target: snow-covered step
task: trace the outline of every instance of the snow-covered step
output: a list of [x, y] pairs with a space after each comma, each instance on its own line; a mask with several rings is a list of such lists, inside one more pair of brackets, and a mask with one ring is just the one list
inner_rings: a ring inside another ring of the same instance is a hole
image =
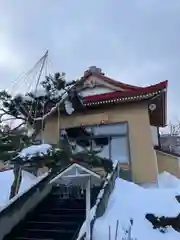
[[[26, 216], [25, 220], [16, 227], [13, 230], [8, 236], [6, 236], [4, 240], [70, 240], [77, 236], [78, 230], [84, 222], [86, 213], [85, 206], [85, 195], [83, 199], [76, 198], [62, 199], [60, 195], [63, 191], [59, 187], [55, 188], [53, 187], [52, 191], [33, 211], [33, 212]], [[100, 188], [92, 190], [92, 198], [96, 199], [99, 189]], [[92, 201], [92, 205], [95, 203]], [[56, 193], [56, 195], [53, 194]]]

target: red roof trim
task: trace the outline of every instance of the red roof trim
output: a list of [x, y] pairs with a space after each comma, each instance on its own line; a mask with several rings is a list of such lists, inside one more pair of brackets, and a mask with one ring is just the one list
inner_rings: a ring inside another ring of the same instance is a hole
[[84, 102], [85, 104], [91, 102], [102, 101], [114, 99], [118, 98], [125, 97], [133, 96], [142, 95], [155, 92], [158, 91], [160, 91], [167, 88], [167, 85], [168, 81], [164, 81], [157, 84], [147, 87], [137, 89], [133, 91], [128, 91], [124, 92], [118, 91], [107, 93], [90, 96], [85, 97]]

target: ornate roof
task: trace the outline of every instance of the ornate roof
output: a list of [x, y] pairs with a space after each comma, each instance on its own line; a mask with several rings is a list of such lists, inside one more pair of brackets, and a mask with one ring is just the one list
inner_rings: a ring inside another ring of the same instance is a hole
[[[102, 73], [101, 69], [93, 66], [88, 69], [88, 70], [84, 72], [84, 76], [80, 80], [78, 84], [82, 92], [84, 88], [85, 89], [94, 89], [94, 93], [84, 96], [84, 102], [85, 106], [90, 107], [96, 107], [109, 104], [117, 104], [134, 102], [143, 101], [147, 100], [149, 104], [149, 112], [151, 124], [157, 126], [166, 126], [166, 112], [167, 108], [166, 104], [167, 92], [168, 81], [166, 80], [153, 85], [148, 86], [144, 87], [140, 87], [132, 85], [117, 81], [106, 76]], [[95, 89], [99, 86], [106, 86], [111, 91], [104, 92], [100, 92], [95, 93]]]
[[136, 101], [147, 100], [153, 98], [161, 93], [161, 92], [166, 91], [168, 81], [164, 81], [157, 84], [146, 87], [140, 87], [132, 90], [122, 91], [114, 91], [112, 92], [99, 94], [85, 97], [84, 100], [85, 105], [92, 105], [101, 104], [112, 103], [129, 102]]
[[101, 86], [104, 85], [108, 85], [109, 87], [113, 87], [113, 91], [99, 93], [87, 96], [84, 97], [84, 101], [85, 105], [92, 105], [108, 103], [113, 102], [120, 103], [118, 102], [130, 101], [134, 101], [145, 100], [153, 98], [158, 95], [162, 92], [166, 91], [168, 83], [168, 81], [167, 80], [156, 84], [144, 87], [140, 87], [131, 85], [121, 82], [115, 80], [106, 76], [102, 73], [101, 69], [94, 66], [93, 66], [88, 69], [88, 70], [84, 72], [84, 75], [80, 80], [78, 84], [80, 88], [80, 89], [89, 88], [93, 88], [95, 89], [98, 84], [95, 82], [91, 82], [93, 81], [92, 77], [94, 77], [99, 80], [101, 81]]

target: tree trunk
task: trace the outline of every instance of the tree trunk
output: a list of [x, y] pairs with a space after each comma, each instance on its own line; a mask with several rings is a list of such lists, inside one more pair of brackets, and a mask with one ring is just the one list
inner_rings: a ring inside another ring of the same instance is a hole
[[14, 179], [13, 183], [11, 187], [11, 191], [10, 194], [9, 199], [11, 199], [18, 194], [20, 186], [22, 179], [22, 170], [21, 166], [17, 165], [15, 165], [13, 170], [14, 174]]

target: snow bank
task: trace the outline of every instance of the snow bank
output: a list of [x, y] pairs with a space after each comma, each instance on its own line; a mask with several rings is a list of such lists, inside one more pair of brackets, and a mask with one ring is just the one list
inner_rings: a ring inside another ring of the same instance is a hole
[[[169, 239], [178, 240], [180, 239], [180, 234], [171, 228], [167, 229], [166, 233], [162, 233], [158, 230], [153, 229], [151, 223], [147, 220], [145, 218], [146, 213], [153, 213], [158, 216], [177, 216], [180, 212], [180, 205], [175, 198], [176, 194], [180, 194], [180, 190], [178, 182], [179, 180], [175, 178], [169, 174], [164, 173], [159, 176], [159, 181], [161, 188], [154, 188], [147, 189], [121, 179], [116, 179], [115, 187], [109, 199], [108, 205], [107, 209], [105, 213], [102, 217], [97, 219], [94, 225], [93, 232], [93, 240], [97, 240], [101, 239], [105, 240], [109, 240], [109, 225], [111, 228], [111, 239], [114, 239], [117, 220], [119, 220], [118, 239], [116, 240], [122, 240], [122, 238], [126, 236], [125, 232], [129, 229], [130, 223], [130, 219], [133, 219], [132, 234], [131, 232], [132, 238], [139, 240], [153, 240], [151, 239], [165, 240]], [[168, 179], [172, 179], [168, 181], [170, 182], [169, 186], [167, 183]], [[170, 188], [171, 185], [174, 188]]]
[[29, 159], [33, 157], [38, 155], [41, 156], [46, 155], [48, 152], [52, 147], [51, 145], [47, 144], [42, 144], [38, 145], [33, 145], [29, 147], [22, 149], [22, 150], [19, 154], [19, 156], [23, 158], [27, 158]]
[[175, 188], [180, 187], [180, 180], [176, 177], [167, 172], [162, 172], [164, 173], [159, 174], [158, 179], [158, 186], [161, 188]]
[[[9, 197], [11, 189], [12, 184], [14, 180], [14, 175], [13, 170], [6, 170], [8, 171], [0, 172], [0, 209], [4, 206], [8, 204], [9, 200]], [[30, 173], [25, 171], [22, 171], [22, 180], [19, 191], [18, 195], [22, 193], [28, 189], [33, 185], [36, 183], [38, 178]]]

